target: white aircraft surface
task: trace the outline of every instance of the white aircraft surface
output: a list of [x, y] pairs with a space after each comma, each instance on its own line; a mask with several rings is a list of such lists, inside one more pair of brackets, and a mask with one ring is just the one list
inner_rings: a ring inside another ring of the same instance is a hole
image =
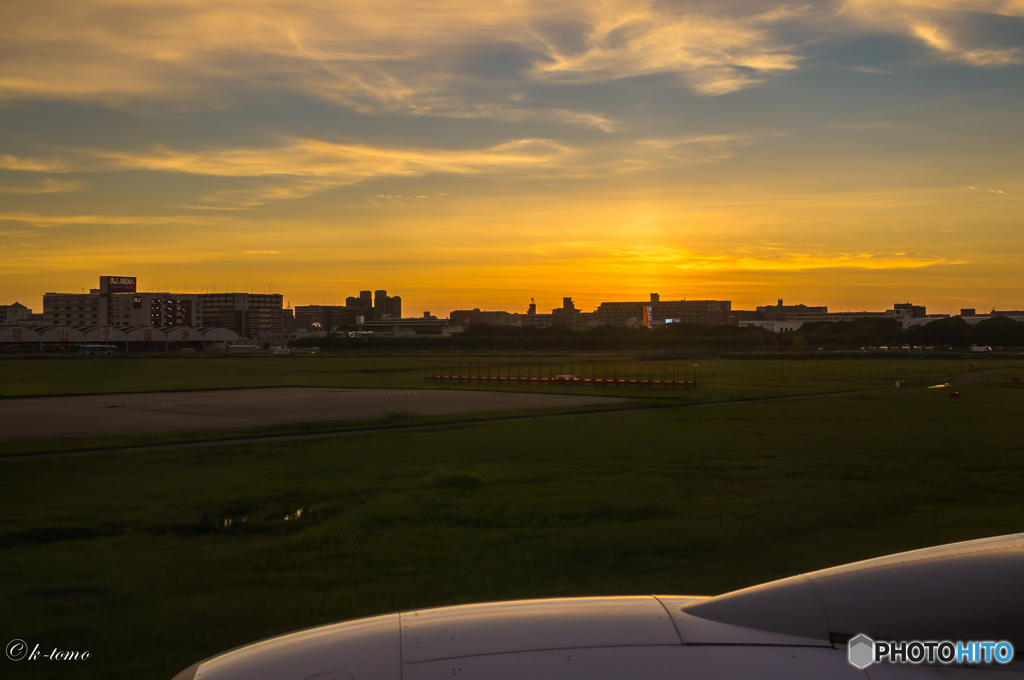
[[[922, 680], [928, 678], [951, 680], [1024, 680], [1024, 533], [913, 551], [805, 574], [714, 597], [648, 596], [578, 598], [500, 602], [400, 612], [316, 627], [253, 643], [198, 662], [173, 680], [650, 680]], [[862, 634], [876, 641], [1009, 641], [1016, 651], [1011, 663], [870, 663], [862, 670], [851, 663], [847, 642]]]

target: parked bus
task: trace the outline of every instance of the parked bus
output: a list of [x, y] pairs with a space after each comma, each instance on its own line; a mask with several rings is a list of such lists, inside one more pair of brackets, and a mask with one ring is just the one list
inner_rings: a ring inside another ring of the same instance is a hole
[[117, 347], [114, 345], [88, 344], [84, 344], [80, 346], [80, 354], [87, 355], [116, 355], [118, 351]]

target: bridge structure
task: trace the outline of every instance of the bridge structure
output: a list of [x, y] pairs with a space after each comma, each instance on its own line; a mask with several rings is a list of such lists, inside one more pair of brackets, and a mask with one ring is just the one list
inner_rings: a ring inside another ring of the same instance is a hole
[[695, 388], [697, 383], [696, 365], [656, 363], [600, 362], [556, 362], [546, 363], [513, 361], [431, 360], [430, 365], [430, 374], [424, 379], [428, 382], [532, 383], [566, 385], [625, 386], [657, 386]]

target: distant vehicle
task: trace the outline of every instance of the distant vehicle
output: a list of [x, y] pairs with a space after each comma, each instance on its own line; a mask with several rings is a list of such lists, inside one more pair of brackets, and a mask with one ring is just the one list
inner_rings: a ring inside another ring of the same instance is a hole
[[820, 347], [816, 349], [818, 350], [816, 351], [824, 351], [824, 348]]
[[292, 351], [288, 348], [279, 348], [275, 350], [273, 354], [281, 356], [285, 355], [289, 355]]
[[888, 351], [888, 346], [880, 346], [879, 345], [878, 350], [883, 351]]
[[569, 374], [564, 374], [555, 376], [554, 381], [557, 382], [572, 382], [580, 380], [577, 376]]
[[[893, 680], [1019, 678], [1019, 661], [1010, 662], [1014, 649], [1024, 648], [1024, 587], [1024, 533], [930, 548], [813, 572], [713, 597], [683, 596], [582, 597], [483, 603], [400, 612], [310, 628], [241, 647], [200, 661], [177, 675], [174, 680], [435, 680], [446, 678], [501, 680], [768, 680], [864, 680], [870, 678]], [[941, 642], [935, 663], [887, 664], [889, 648], [877, 649], [884, 641], [1001, 641], [1002, 651], [993, 650], [988, 667], [953, 659], [956, 642]]]
[[972, 345], [970, 349], [971, 353], [987, 353], [993, 351], [990, 346], [982, 346]]
[[114, 345], [86, 344], [80, 346], [80, 354], [87, 355], [116, 355], [118, 352], [118, 348]]

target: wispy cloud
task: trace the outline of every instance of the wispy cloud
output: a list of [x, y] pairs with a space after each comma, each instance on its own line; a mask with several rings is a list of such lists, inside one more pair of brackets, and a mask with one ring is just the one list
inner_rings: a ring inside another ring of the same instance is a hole
[[115, 105], [138, 99], [188, 101], [219, 106], [234, 93], [272, 89], [296, 90], [367, 112], [390, 110], [423, 115], [552, 121], [606, 130], [614, 125], [604, 113], [540, 105], [525, 99], [508, 105], [506, 88], [473, 71], [477, 55], [495, 46], [516, 51], [521, 64], [508, 80], [511, 87], [526, 81], [589, 83], [657, 73], [678, 74], [680, 83], [712, 96], [759, 84], [771, 75], [797, 68], [801, 59], [796, 48], [778, 37], [775, 27], [799, 16], [805, 10], [759, 1], [737, 12], [738, 5], [674, 5], [646, 0], [570, 0], [558, 3], [518, 0], [483, 3], [449, 0], [418, 4], [394, 0], [358, 4], [311, 0], [282, 4], [273, 0], [212, 0], [203, 3], [154, 0], [141, 4], [115, 0], [36, 0], [31, 3], [7, 3], [0, 11], [0, 37], [8, 47], [0, 57], [0, 98], [65, 98], [103, 101]]
[[[21, 163], [22, 169], [60, 167], [68, 171], [108, 172], [125, 170], [180, 173], [254, 180], [255, 185], [207, 192], [198, 202], [181, 206], [196, 210], [245, 210], [276, 201], [306, 198], [334, 187], [350, 185], [376, 178], [418, 177], [433, 174], [518, 176], [525, 178], [575, 177], [580, 178], [606, 177], [727, 160], [754, 141], [742, 134], [720, 134], [616, 141], [580, 149], [552, 139], [515, 139], [484, 148], [447, 149], [334, 142], [317, 139], [288, 139], [284, 145], [266, 148], [215, 148], [184, 150], [161, 147], [132, 151], [82, 148], [65, 151], [66, 156], [54, 161]], [[58, 186], [71, 188], [71, 183], [45, 185], [56, 191]]]
[[225, 224], [224, 220], [213, 217], [182, 215], [155, 216], [151, 215], [102, 215], [86, 214], [64, 215], [47, 215], [35, 213], [19, 212], [0, 212], [0, 221], [24, 222], [40, 227], [44, 227], [64, 225], [129, 225], [150, 226], [180, 224], [196, 226], [212, 226]]
[[549, 61], [535, 64], [535, 76], [552, 82], [589, 83], [649, 74], [677, 73], [682, 81], [701, 94], [719, 95], [759, 84], [772, 74], [796, 69], [802, 58], [793, 47], [785, 44], [770, 30], [771, 26], [799, 15], [802, 10], [781, 6], [762, 13], [735, 16], [697, 13], [663, 4], [636, 2], [606, 2], [593, 4], [585, 15], [589, 19], [584, 49], [567, 49], [555, 43], [548, 44]]
[[945, 264], [963, 264], [961, 260], [952, 261], [940, 256], [912, 256], [904, 252], [893, 253], [879, 252], [855, 252], [802, 251], [775, 247], [752, 246], [725, 251], [709, 252], [665, 245], [638, 245], [625, 248], [604, 242], [585, 241], [544, 243], [533, 247], [532, 252], [545, 257], [571, 261], [575, 267], [585, 263], [590, 267], [600, 269], [610, 267], [620, 269], [637, 268], [641, 271], [649, 266], [692, 272], [759, 271], [805, 271], [821, 269], [855, 269], [878, 270], [916, 269]]
[[82, 185], [81, 181], [67, 181], [50, 178], [44, 180], [38, 184], [33, 186], [0, 186], [0, 193], [29, 195], [34, 194], [44, 194], [77, 191], [81, 189]]
[[552, 140], [540, 139], [517, 139], [483, 149], [456, 150], [385, 147], [354, 143], [336, 143], [312, 139], [295, 139], [286, 146], [266, 149], [247, 148], [195, 151], [181, 151], [160, 147], [146, 152], [121, 152], [98, 150], [89, 152], [92, 158], [113, 168], [186, 172], [194, 174], [239, 177], [256, 177], [274, 175], [329, 179], [333, 184], [358, 182], [373, 177], [419, 176], [431, 172], [441, 172], [461, 174], [520, 168], [535, 168], [556, 165], [572, 154], [572, 150]]
[[853, 18], [877, 30], [890, 33], [897, 32], [916, 40], [944, 60], [955, 61], [979, 67], [994, 67], [1024, 63], [1024, 50], [1018, 45], [998, 45], [996, 37], [981, 29], [977, 18], [986, 16], [1024, 17], [1024, 4], [1017, 0], [844, 0], [840, 15]]
[[11, 155], [0, 155], [0, 169], [6, 170], [40, 172], [66, 172], [71, 170], [64, 161], [56, 160], [43, 160], [27, 157], [18, 157]]

